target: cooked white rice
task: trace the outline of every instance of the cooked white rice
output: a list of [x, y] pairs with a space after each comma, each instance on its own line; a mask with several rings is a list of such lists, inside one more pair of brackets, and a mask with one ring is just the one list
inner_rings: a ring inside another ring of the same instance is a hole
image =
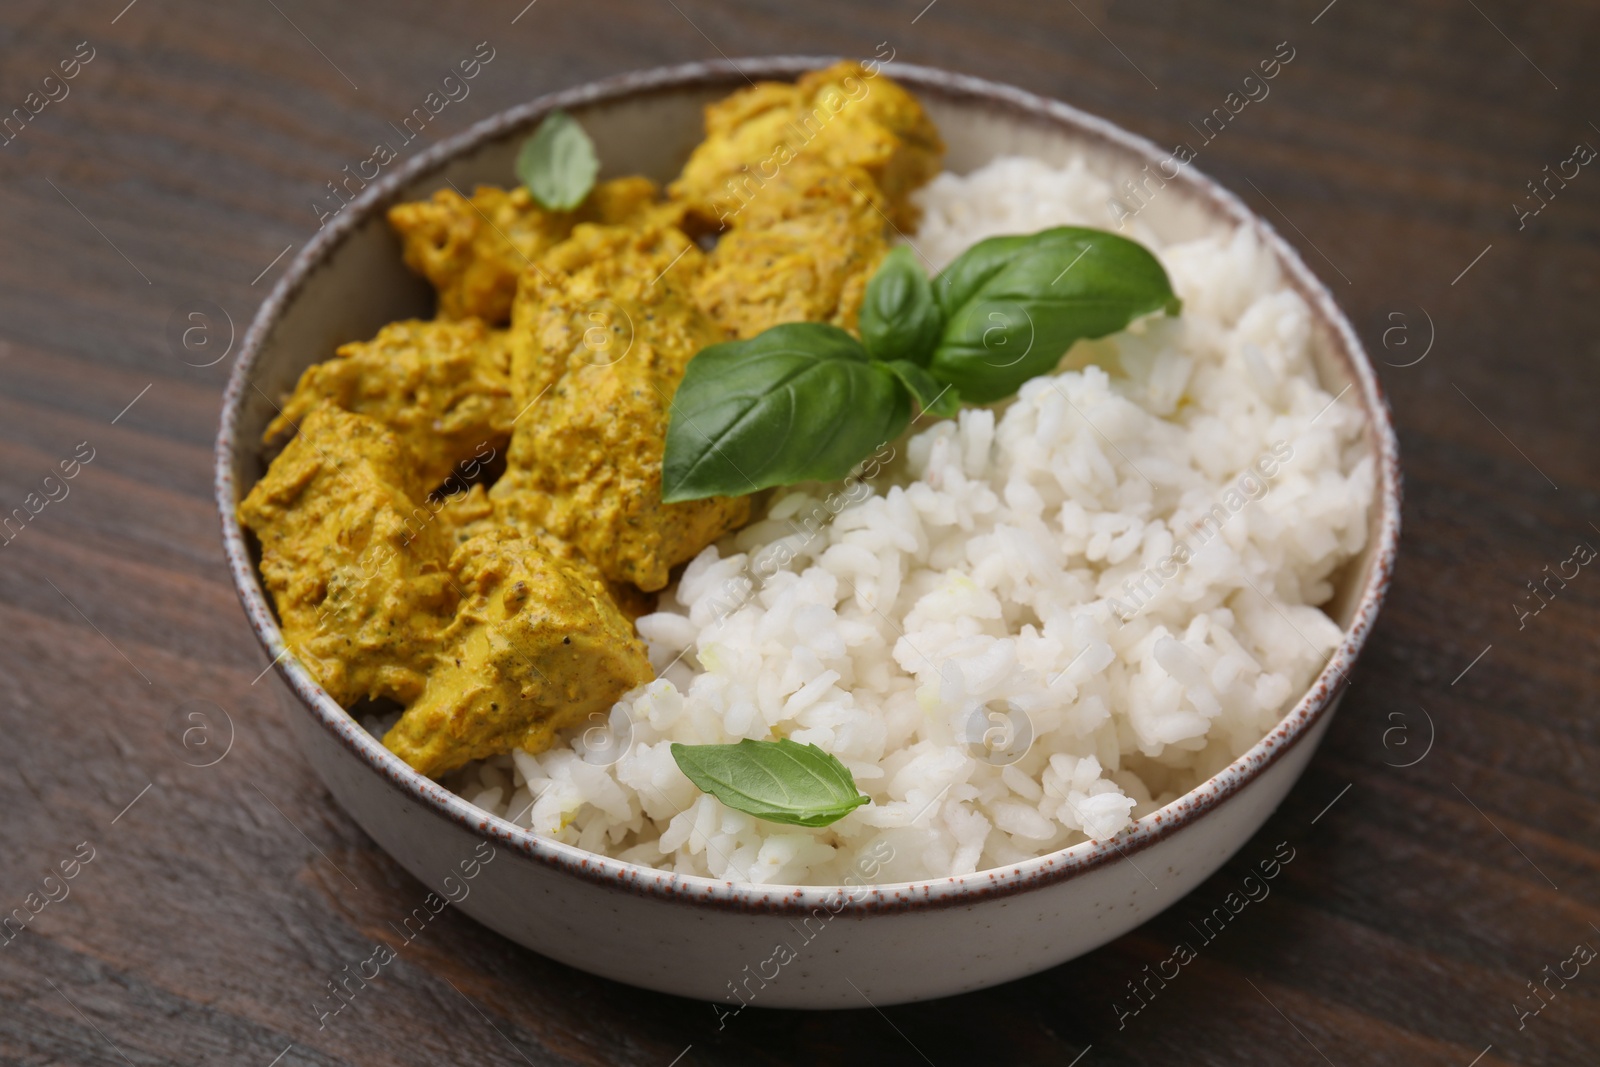
[[[1341, 635], [1317, 605], [1331, 597], [1330, 574], [1364, 545], [1375, 477], [1358, 408], [1320, 389], [1308, 356], [1309, 312], [1246, 230], [1166, 247], [1136, 220], [1130, 234], [1158, 252], [1185, 304], [1182, 318], [1153, 317], [1114, 339], [1075, 347], [1062, 374], [1029, 382], [1010, 405], [963, 410], [957, 420], [922, 420], [878, 476], [848, 491], [838, 486], [778, 491], [761, 520], [705, 550], [639, 625], [661, 677], [616, 704], [608, 731], [596, 722], [564, 748], [485, 761], [451, 781], [469, 800], [556, 840], [669, 871], [759, 883], [821, 884], [937, 878], [1013, 863], [1092, 838], [1106, 839], [1202, 782], [1259, 740], [1303, 694]], [[914, 242], [936, 269], [984, 236], [1070, 224], [1107, 226], [1111, 187], [1082, 168], [1005, 158], [965, 177], [941, 174], [920, 197], [926, 216]], [[668, 746], [779, 737], [815, 743], [844, 761], [872, 802], [827, 828], [805, 829], [755, 820], [701, 793], [677, 769]], [[1193, 558], [1169, 562], [1181, 542]]]

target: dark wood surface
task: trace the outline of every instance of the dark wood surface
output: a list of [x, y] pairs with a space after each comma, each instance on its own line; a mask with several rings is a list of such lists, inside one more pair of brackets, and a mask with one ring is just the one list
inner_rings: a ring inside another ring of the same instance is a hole
[[[85, 441], [94, 457], [0, 554], [0, 913], [22, 906], [73, 853], [94, 856], [0, 953], [0, 1060], [7, 1064], [968, 1064], [1592, 1064], [1600, 1054], [1600, 965], [1583, 968], [1533, 1016], [1530, 990], [1586, 942], [1600, 949], [1600, 723], [1595, 716], [1600, 577], [1587, 567], [1537, 615], [1518, 621], [1529, 585], [1600, 535], [1594, 413], [1600, 404], [1600, 167], [1587, 166], [1519, 229], [1527, 183], [1600, 138], [1600, 8], [1585, 0], [1456, 0], [1152, 3], [899, 0], [888, 5], [650, 0], [631, 5], [515, 0], [312, 3], [308, 0], [7, 0], [0, 12], [0, 113], [9, 113], [85, 40], [95, 57], [0, 153], [0, 512], [11, 512]], [[1398, 419], [1407, 479], [1404, 549], [1389, 603], [1327, 741], [1281, 810], [1224, 870], [1167, 913], [1084, 959], [984, 993], [879, 1012], [746, 1012], [721, 1032], [708, 1005], [629, 989], [539, 958], [450, 911], [325, 1031], [312, 1007], [328, 981], [425, 892], [339, 812], [294, 747], [223, 567], [210, 494], [211, 445], [228, 361], [187, 367], [168, 338], [169, 319], [203, 299], [223, 308], [241, 333], [271, 282], [317, 227], [312, 200], [482, 40], [497, 58], [427, 134], [430, 141], [532, 95], [629, 69], [701, 58], [790, 52], [872, 54], [887, 40], [901, 58], [1003, 80], [1083, 106], [1167, 144], [1179, 140], [1285, 40], [1296, 58], [1197, 160], [1281, 229], [1342, 299], [1377, 358]], [[1283, 841], [1296, 851], [1284, 873], [1135, 1016], [1127, 991]], [[202, 768], [224, 731], [217, 705], [236, 729], [227, 758]]]

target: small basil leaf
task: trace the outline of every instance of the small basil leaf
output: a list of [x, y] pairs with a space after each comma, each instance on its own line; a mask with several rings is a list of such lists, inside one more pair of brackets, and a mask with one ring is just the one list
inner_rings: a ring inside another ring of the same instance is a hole
[[859, 319], [859, 328], [863, 344], [872, 358], [881, 361], [904, 360], [925, 367], [938, 342], [943, 325], [943, 315], [934, 296], [931, 283], [909, 246], [900, 246], [890, 251], [867, 284]]
[[878, 446], [899, 436], [911, 419], [910, 398], [898, 379], [880, 363], [871, 361], [858, 341], [839, 328], [819, 323], [791, 323], [773, 327], [752, 338], [711, 345], [693, 356], [671, 405], [663, 466], [663, 502], [671, 503], [719, 495], [739, 495], [809, 480], [838, 481]]
[[888, 369], [906, 386], [924, 412], [939, 417], [951, 417], [959, 410], [960, 400], [958, 392], [954, 386], [939, 383], [922, 367], [906, 360], [893, 360], [882, 364]]
[[736, 744], [689, 746], [673, 743], [670, 751], [679, 768], [697, 787], [721, 801], [726, 806], [767, 821], [809, 827], [828, 826], [871, 799], [859, 793], [852, 776], [839, 760], [812, 744], [800, 744], [788, 739], [765, 741], [745, 739]]
[[593, 143], [580, 124], [564, 111], [557, 110], [550, 113], [519, 150], [515, 165], [516, 175], [542, 207], [552, 211], [569, 211], [581, 204], [593, 187], [600, 166]]
[[1162, 310], [1174, 315], [1180, 306], [1164, 269], [1152, 253], [1135, 242], [1105, 231], [1063, 226], [1026, 236], [995, 237], [979, 242], [956, 259], [932, 284], [945, 316], [945, 327], [928, 369], [939, 380], [956, 386], [967, 402], [988, 403], [1011, 395], [1028, 379], [1052, 371], [1074, 341], [1117, 333], [1141, 315]]

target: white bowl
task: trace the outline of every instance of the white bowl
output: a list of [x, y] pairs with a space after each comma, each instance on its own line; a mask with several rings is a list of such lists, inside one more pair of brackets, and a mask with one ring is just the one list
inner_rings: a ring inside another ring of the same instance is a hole
[[[427, 284], [408, 271], [382, 213], [397, 200], [421, 198], [446, 185], [510, 184], [514, 149], [550, 108], [573, 111], [595, 139], [607, 176], [634, 173], [670, 179], [701, 136], [701, 106], [757, 78], [787, 79], [832, 60], [788, 57], [686, 65], [609, 79], [513, 108], [409, 160], [365, 189], [308, 243], [266, 301], [246, 337], [226, 391], [216, 455], [216, 488], [226, 555], [246, 612], [292, 697], [290, 721], [307, 756], [342, 807], [402, 866], [475, 919], [547, 956], [620, 981], [694, 998], [771, 1007], [822, 1008], [888, 1004], [959, 993], [1036, 972], [1089, 951], [1155, 915], [1207, 878], [1261, 826], [1302, 772], [1329, 724], [1344, 680], [1372, 627], [1391, 573], [1399, 536], [1400, 484], [1397, 444], [1375, 374], [1349, 322], [1295, 252], [1235, 197], [1187, 165], [1140, 215], [1167, 241], [1239, 226], [1253, 227], [1312, 311], [1316, 367], [1326, 390], [1348, 393], [1363, 409], [1380, 475], [1367, 550], [1342, 572], [1330, 611], [1345, 639], [1306, 695], [1273, 731], [1214, 778], [1108, 841], [1084, 843], [1016, 866], [923, 882], [852, 888], [760, 886], [664, 873], [551, 842], [481, 810], [410, 769], [348, 716], [286, 652], [249, 545], [234, 516], [236, 501], [263, 473], [258, 442], [278, 396], [340, 343], [371, 337], [385, 322], [431, 313]], [[891, 64], [884, 70], [918, 95], [949, 143], [948, 168], [964, 173], [1000, 155], [1024, 154], [1059, 163], [1081, 153], [1091, 168], [1119, 182], [1170, 154], [1102, 120], [1015, 89], [931, 69]]]

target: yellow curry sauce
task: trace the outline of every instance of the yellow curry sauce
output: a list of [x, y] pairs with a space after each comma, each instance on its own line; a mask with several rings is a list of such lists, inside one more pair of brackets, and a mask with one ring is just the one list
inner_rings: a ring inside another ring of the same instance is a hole
[[[439, 298], [436, 320], [397, 322], [306, 371], [265, 435], [269, 443], [294, 434], [237, 511], [261, 544], [261, 571], [293, 652], [341, 705], [388, 697], [406, 708], [383, 742], [430, 777], [514, 748], [541, 752], [566, 730], [654, 676], [633, 624], [677, 566], [750, 517], [748, 496], [662, 504], [661, 468], [673, 395], [690, 359], [705, 346], [792, 321], [825, 321], [853, 330], [865, 286], [899, 228], [915, 225], [909, 195], [938, 171], [944, 146], [915, 98], [882, 76], [847, 61], [789, 84], [760, 83], [706, 107], [707, 134], [663, 199], [655, 182], [634, 176], [601, 183], [575, 212], [545, 212], [524, 189], [477, 188], [470, 201], [449, 190], [389, 211], [408, 265], [433, 283]], [[503, 450], [506, 469], [488, 490], [465, 479]], [[716, 235], [708, 252], [694, 238]]]

